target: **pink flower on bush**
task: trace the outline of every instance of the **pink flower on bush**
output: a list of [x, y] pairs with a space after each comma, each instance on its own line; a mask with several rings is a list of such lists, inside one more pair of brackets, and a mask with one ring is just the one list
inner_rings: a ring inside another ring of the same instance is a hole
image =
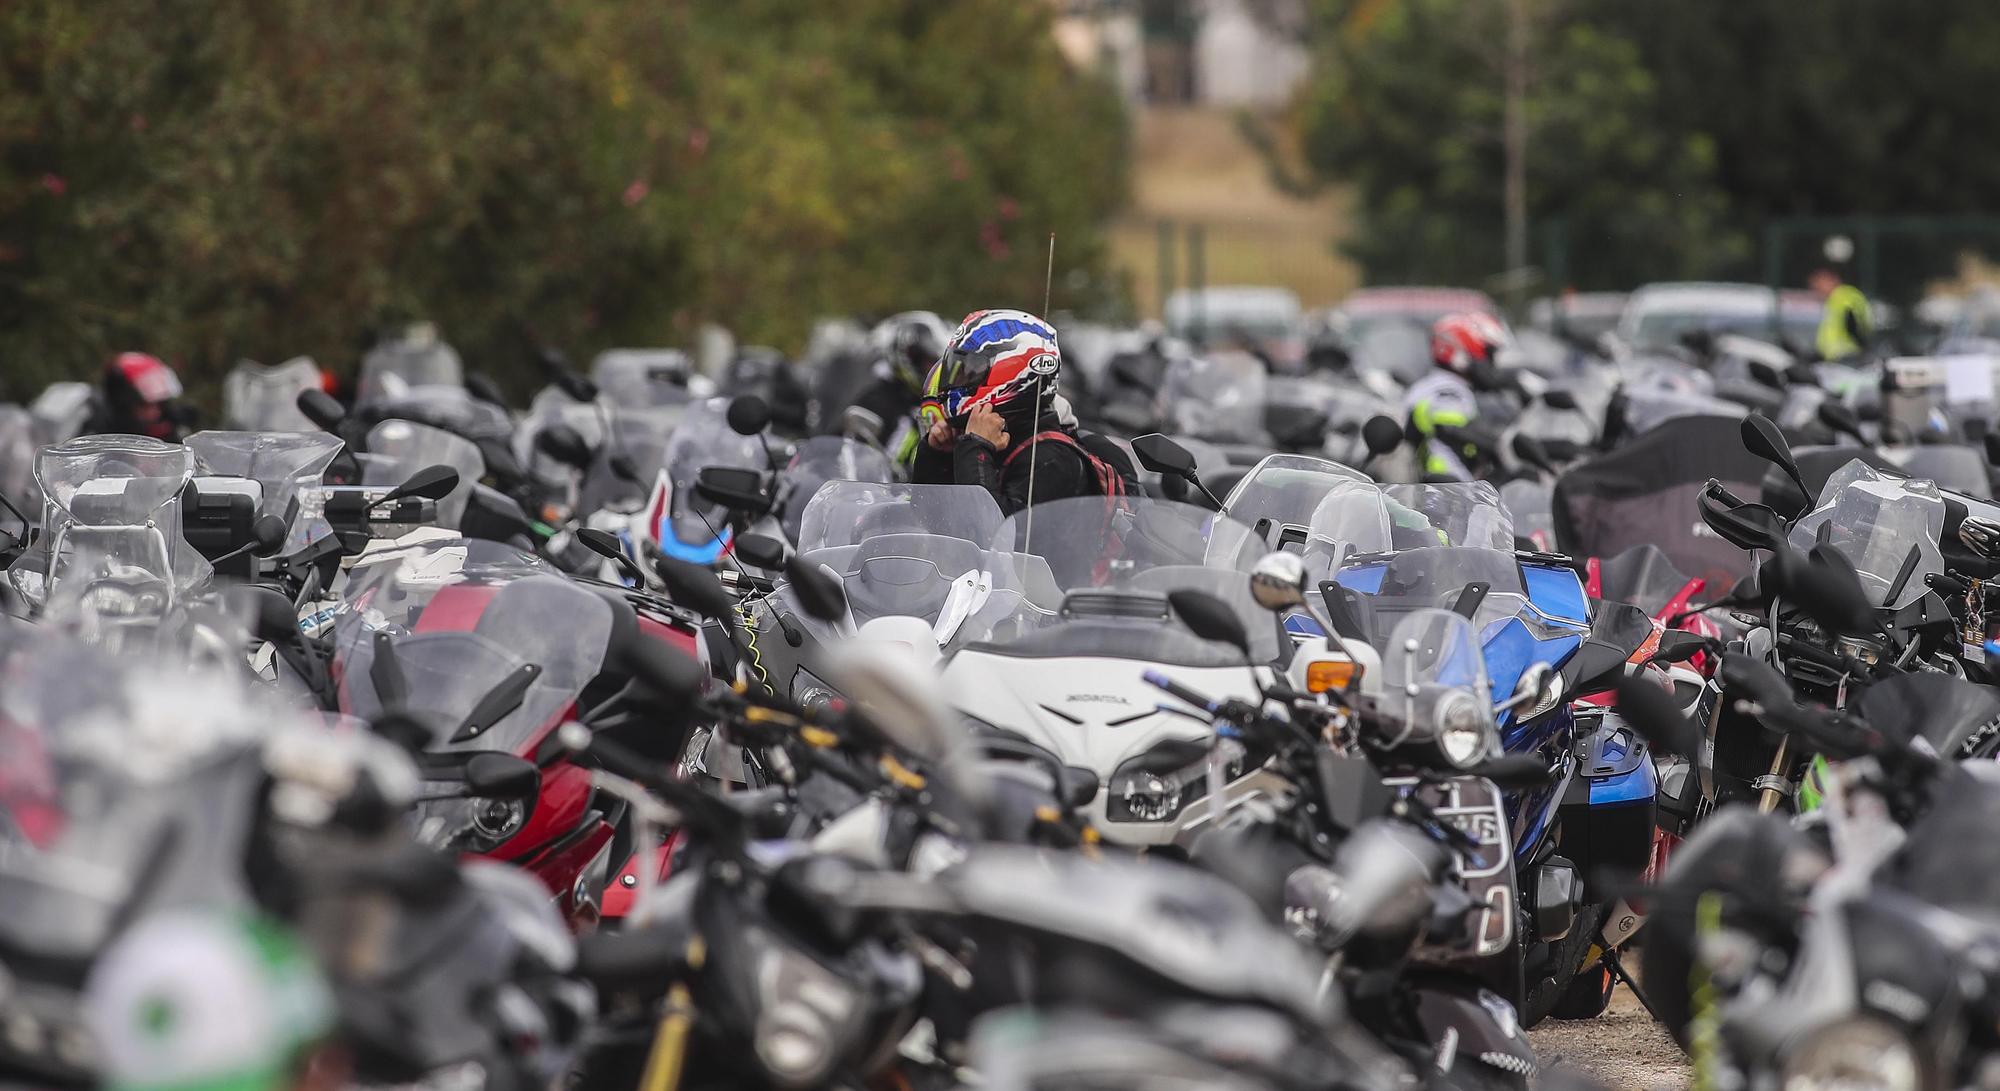
[[983, 223], [980, 230], [981, 241], [990, 258], [997, 261], [1006, 259], [1011, 254], [1011, 248], [1002, 235], [998, 222], [989, 220]]
[[650, 187], [644, 178], [633, 180], [623, 192], [622, 201], [628, 207], [635, 206], [647, 197], [650, 191]]
[[41, 183], [45, 190], [53, 196], [60, 197], [65, 195], [67, 188], [67, 183], [61, 176], [53, 172], [46, 172], [41, 179]]

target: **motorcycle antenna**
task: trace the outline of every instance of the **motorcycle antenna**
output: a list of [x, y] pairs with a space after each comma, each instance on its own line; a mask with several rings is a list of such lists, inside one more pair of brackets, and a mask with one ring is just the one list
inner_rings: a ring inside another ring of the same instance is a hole
[[[1037, 466], [1037, 448], [1041, 431], [1040, 420], [1043, 409], [1043, 399], [1048, 382], [1045, 378], [1036, 382], [1035, 407], [1028, 457], [1030, 469], [1026, 504], [1025, 539], [1021, 547], [1024, 553], [1031, 551], [1035, 495], [1035, 481]], [[1049, 235], [1047, 264], [1045, 270], [1045, 292], [1044, 305], [1040, 316], [1043, 322], [1049, 322], [1048, 313], [1052, 298], [1052, 280], [1056, 235], [1052, 230]], [[1039, 370], [1040, 360], [1030, 364], [1031, 369]], [[1052, 374], [1054, 369], [1052, 363], [1046, 374]]]
[[1049, 235], [1047, 261], [1045, 272], [1045, 291], [1044, 304], [1041, 315], [1046, 322], [1052, 299], [1052, 285], [1053, 263], [1056, 235], [1052, 230]]

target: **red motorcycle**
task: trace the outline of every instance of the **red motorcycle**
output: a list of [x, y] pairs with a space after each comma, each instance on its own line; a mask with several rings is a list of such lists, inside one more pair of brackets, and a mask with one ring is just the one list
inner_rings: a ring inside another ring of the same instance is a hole
[[679, 609], [638, 591], [573, 579], [531, 554], [493, 542], [427, 534], [376, 546], [358, 556], [347, 575], [335, 621], [334, 671], [339, 710], [409, 733], [425, 780], [415, 814], [418, 838], [426, 843], [521, 866], [545, 883], [574, 929], [597, 923], [612, 870], [643, 854], [630, 844], [622, 803], [593, 789], [590, 772], [555, 735], [570, 720], [617, 736], [644, 753], [677, 755], [677, 739], [638, 737], [665, 731], [672, 713], [648, 699], [647, 674], [662, 662], [700, 656], [696, 627]]

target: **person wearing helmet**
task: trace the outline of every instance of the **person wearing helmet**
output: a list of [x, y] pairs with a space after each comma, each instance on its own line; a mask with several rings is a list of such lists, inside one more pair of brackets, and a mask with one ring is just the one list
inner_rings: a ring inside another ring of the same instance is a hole
[[910, 465], [920, 440], [913, 416], [921, 400], [928, 372], [944, 351], [952, 332], [940, 317], [930, 311], [906, 311], [877, 323], [870, 335], [870, 348], [877, 358], [870, 379], [848, 407], [840, 426], [846, 435], [882, 446], [901, 464]]
[[1434, 369], [1407, 389], [1403, 405], [1410, 434], [1424, 444], [1426, 478], [1443, 480], [1471, 480], [1475, 476], [1471, 462], [1479, 459], [1481, 443], [1467, 441], [1478, 411], [1477, 393], [1500, 386], [1495, 356], [1509, 341], [1506, 329], [1494, 317], [1477, 311], [1445, 316], [1433, 325], [1430, 341]]
[[85, 989], [83, 1015], [97, 1050], [103, 1086], [118, 1091], [314, 1091], [344, 1086], [342, 1057], [326, 1046], [337, 1022], [333, 996], [301, 943], [269, 921], [224, 911], [186, 909], [143, 918], [108, 947], [93, 968]]
[[790, 359], [777, 349], [764, 346], [743, 346], [737, 350], [724, 372], [719, 387], [722, 394], [732, 397], [751, 395], [762, 398], [770, 410], [775, 431], [789, 435], [802, 435], [808, 424], [806, 410], [809, 400], [809, 392]]
[[191, 430], [193, 411], [177, 402], [183, 389], [175, 371], [157, 356], [139, 352], [122, 352], [110, 359], [103, 372], [101, 400], [86, 431], [102, 434], [131, 434], [178, 443]]
[[960, 324], [927, 375], [917, 419], [925, 437], [915, 454], [912, 482], [976, 484], [992, 493], [1003, 513], [1011, 515], [1034, 503], [1080, 496], [1103, 495], [1117, 502], [1135, 476], [1113, 443], [1079, 432], [1064, 400], [1055, 391], [1062, 362], [1054, 328], [1039, 318], [1019, 310], [994, 309], [974, 312]]

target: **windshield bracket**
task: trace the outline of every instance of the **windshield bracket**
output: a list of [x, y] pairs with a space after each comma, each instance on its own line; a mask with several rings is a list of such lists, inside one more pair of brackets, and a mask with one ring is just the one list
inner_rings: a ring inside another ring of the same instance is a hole
[[408, 698], [408, 685], [395, 651], [393, 634], [381, 630], [374, 635], [374, 655], [369, 670], [369, 677], [384, 708], [400, 707]]
[[454, 744], [474, 739], [520, 706], [527, 692], [542, 672], [542, 668], [535, 664], [524, 664], [501, 680], [493, 689], [489, 690], [467, 714], [449, 741]]
[[1482, 581], [1474, 581], [1463, 587], [1450, 610], [1469, 620], [1473, 618], [1491, 590], [1490, 584]]

